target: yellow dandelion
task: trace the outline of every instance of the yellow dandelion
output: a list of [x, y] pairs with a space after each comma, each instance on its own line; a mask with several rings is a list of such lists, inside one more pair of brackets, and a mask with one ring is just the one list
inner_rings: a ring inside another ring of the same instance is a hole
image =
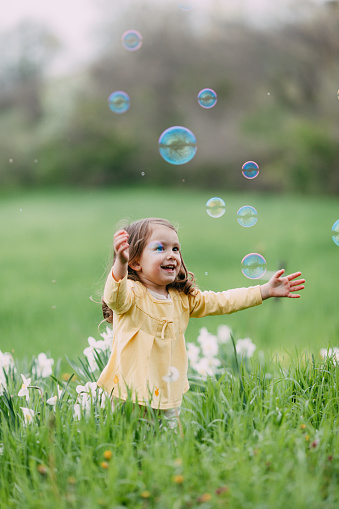
[[301, 424], [300, 427], [303, 431], [304, 430], [306, 429], [306, 425], [305, 424]]
[[305, 435], [305, 440], [308, 442], [310, 439], [310, 435]]
[[105, 461], [104, 460], [101, 464], [101, 466], [103, 469], [107, 469], [109, 468], [109, 464]]
[[178, 484], [182, 484], [184, 480], [184, 479], [183, 475], [178, 474], [173, 476], [173, 482], [177, 483]]
[[149, 491], [145, 490], [146, 491], [141, 492], [140, 496], [143, 498], [148, 498], [152, 495], [151, 494]]
[[109, 450], [105, 450], [107, 451], [104, 451], [103, 455], [106, 461], [107, 459], [108, 461], [110, 460], [112, 456], [112, 452]]
[[212, 497], [210, 493], [206, 493], [202, 495], [197, 499], [197, 501], [202, 503], [210, 501]]

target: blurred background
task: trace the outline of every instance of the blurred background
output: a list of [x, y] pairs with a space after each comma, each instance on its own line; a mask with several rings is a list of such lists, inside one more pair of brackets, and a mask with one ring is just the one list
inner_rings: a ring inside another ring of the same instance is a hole
[[[338, 120], [339, 96], [339, 2], [314, 0], [179, 0], [60, 0], [56, 4], [35, 0], [13, 0], [0, 19], [0, 152], [1, 274], [0, 349], [30, 354], [48, 350], [55, 355], [80, 353], [89, 335], [98, 337], [99, 305], [94, 305], [90, 297], [99, 302], [106, 271], [110, 261], [112, 234], [121, 217], [163, 216], [181, 224], [191, 270], [197, 274], [199, 286], [217, 290], [250, 284], [238, 269], [245, 252], [258, 251], [267, 257], [269, 271], [284, 265], [289, 271], [304, 270], [313, 288], [298, 307], [270, 302], [260, 316], [251, 310], [232, 321], [241, 335], [250, 335], [262, 347], [337, 344], [339, 333], [339, 319], [336, 312], [338, 249], [331, 239], [331, 227], [338, 218], [339, 168]], [[172, 165], [160, 158], [157, 141], [162, 131], [176, 124], [192, 129], [197, 139], [197, 155], [186, 165]], [[237, 231], [229, 219], [212, 220], [206, 216], [205, 203], [213, 195], [222, 196], [234, 220], [237, 208], [250, 202], [262, 213], [256, 227]], [[130, 110], [120, 116], [108, 108], [108, 96], [115, 90], [124, 90], [131, 98]], [[121, 44], [121, 35], [132, 28], [141, 32], [144, 41], [139, 51], [129, 52]], [[196, 100], [199, 90], [209, 87], [218, 92], [217, 106], [204, 111]], [[243, 178], [240, 167], [250, 159], [260, 165], [260, 176], [252, 181]], [[203, 322], [187, 331], [193, 341]], [[225, 321], [205, 322], [212, 330]], [[212, 244], [213, 254], [200, 250]]]
[[[148, 0], [130, 1], [93, 0], [61, 2], [56, 6], [45, 2], [16, 0], [8, 9], [12, 15], [1, 30], [0, 97], [1, 158], [0, 163], [0, 184], [2, 188], [55, 185], [70, 186], [95, 186], [128, 184], [144, 170], [147, 174], [147, 184], [168, 184], [168, 164], [158, 157], [157, 141], [162, 131], [172, 125], [183, 125], [191, 129], [197, 137], [199, 155], [189, 165], [171, 168], [171, 185], [181, 185], [182, 177], [187, 178], [190, 186], [229, 189], [252, 189], [337, 194], [339, 190], [338, 98], [339, 68], [339, 3], [335, 1], [278, 0], [273, 3], [265, 0], [208, 0], [184, 0], [193, 7], [188, 10], [180, 9], [180, 0]], [[129, 113], [118, 117], [108, 109], [107, 97], [115, 90], [124, 90], [132, 97]], [[245, 182], [238, 168], [249, 158], [269, 168], [256, 182]], [[127, 52], [119, 40], [123, 32], [133, 27], [143, 35], [143, 45], [137, 52]], [[207, 86], [218, 93], [218, 107], [203, 112], [196, 101], [197, 93]]]

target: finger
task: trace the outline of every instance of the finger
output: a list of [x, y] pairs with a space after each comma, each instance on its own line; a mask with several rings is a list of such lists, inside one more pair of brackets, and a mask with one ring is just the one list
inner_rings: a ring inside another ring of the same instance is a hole
[[282, 275], [285, 271], [285, 269], [281, 269], [279, 270], [274, 274], [273, 278], [278, 278], [282, 276]]
[[290, 282], [290, 286], [292, 287], [303, 284], [304, 282], [305, 284], [305, 279], [301, 279], [301, 280], [292, 281]]
[[300, 298], [300, 295], [298, 294], [293, 294], [291, 293], [287, 296], [290, 298]]
[[290, 281], [301, 275], [301, 272], [296, 272], [287, 276], [288, 280]]
[[303, 285], [299, 285], [290, 289], [290, 292], [300, 291], [304, 289], [305, 287]]

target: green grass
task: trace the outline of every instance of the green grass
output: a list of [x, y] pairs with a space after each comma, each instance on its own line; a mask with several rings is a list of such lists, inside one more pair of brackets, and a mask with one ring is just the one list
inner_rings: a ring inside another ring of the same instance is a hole
[[[90, 299], [99, 302], [112, 253], [112, 237], [118, 221], [125, 218], [136, 219], [149, 216], [161, 216], [179, 224], [179, 235], [186, 264], [195, 274], [200, 288], [219, 291], [225, 289], [256, 284], [242, 275], [240, 265], [243, 256], [250, 252], [258, 252], [265, 256], [269, 271], [284, 266], [288, 272], [301, 270], [307, 281], [301, 300], [282, 299], [266, 301], [262, 306], [228, 316], [191, 320], [186, 336], [187, 341], [194, 341], [201, 327], [205, 326], [213, 333], [219, 324], [226, 323], [231, 327], [237, 338], [249, 336], [259, 348], [272, 352], [297, 347], [315, 352], [329, 344], [338, 345], [339, 327], [337, 272], [339, 249], [332, 241], [330, 232], [333, 223], [339, 216], [337, 200], [328, 197], [324, 198], [246, 194], [220, 194], [226, 203], [226, 214], [218, 219], [209, 218], [205, 210], [205, 202], [219, 191], [212, 192], [140, 188], [136, 189], [85, 190], [73, 191], [51, 190], [3, 194], [0, 199], [0, 234], [1, 300], [0, 319], [2, 351], [14, 351], [16, 356], [31, 356], [41, 352], [49, 352], [54, 357], [76, 357], [87, 344], [87, 336], [99, 337], [98, 325], [101, 320], [101, 307]], [[253, 228], [243, 228], [236, 222], [236, 213], [239, 207], [246, 204], [253, 205], [258, 211], [259, 221]]]
[[[64, 392], [55, 409], [46, 404], [46, 399], [56, 392], [56, 380], [32, 379], [32, 383], [43, 390], [30, 389], [30, 402], [16, 395], [21, 385], [19, 374], [8, 377], [8, 391], [0, 400], [0, 507], [33, 509], [96, 508], [156, 508], [163, 509], [199, 507], [206, 509], [230, 507], [237, 509], [305, 509], [336, 509], [339, 501], [338, 367], [330, 359], [320, 363], [305, 355], [294, 357], [287, 369], [276, 362], [259, 363], [250, 361], [241, 365], [242, 385], [235, 371], [233, 375], [229, 366], [222, 376], [191, 382], [191, 389], [184, 397], [181, 417], [181, 433], [160, 428], [158, 418], [150, 408], [145, 413], [128, 401], [113, 413], [108, 401], [104, 408], [94, 403], [87, 416], [77, 420], [73, 418], [73, 408], [76, 398], [75, 383], [63, 384]], [[36, 412], [31, 422], [25, 426], [20, 406], [28, 406]], [[104, 457], [106, 450], [111, 454], [110, 460]], [[18, 371], [28, 370], [17, 364]]]

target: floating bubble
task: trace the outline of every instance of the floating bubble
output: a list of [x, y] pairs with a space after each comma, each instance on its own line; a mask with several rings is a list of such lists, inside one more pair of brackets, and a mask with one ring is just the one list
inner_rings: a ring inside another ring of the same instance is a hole
[[197, 96], [198, 102], [203, 108], [208, 109], [214, 107], [217, 102], [217, 96], [216, 92], [212, 89], [208, 88], [205, 88], [200, 91]]
[[142, 40], [142, 36], [139, 31], [133, 30], [129, 30], [125, 32], [124, 32], [121, 38], [121, 41], [124, 48], [129, 51], [137, 51], [142, 46], [143, 38]]
[[339, 219], [333, 224], [332, 229], [332, 238], [334, 242], [338, 247], [339, 245]]
[[9, 159], [9, 163], [12, 164], [13, 163], [13, 159]]
[[184, 164], [190, 161], [195, 156], [197, 149], [195, 135], [187, 128], [180, 126], [174, 126], [167, 129], [160, 135], [158, 143], [159, 143], [159, 151], [164, 160], [171, 164], [178, 165]]
[[205, 272], [205, 276], [209, 275], [208, 274], [208, 272]]
[[121, 91], [115, 91], [108, 97], [109, 108], [115, 113], [121, 114], [127, 112], [130, 106], [130, 99], [129, 95], [125, 92]]
[[214, 218], [218, 218], [224, 215], [226, 208], [225, 203], [221, 198], [217, 197], [213, 197], [208, 200], [206, 204], [206, 211], [209, 216]]
[[259, 173], [259, 167], [257, 163], [253, 161], [247, 161], [242, 167], [242, 173], [244, 177], [248, 179], [252, 179], [256, 177]]
[[256, 224], [257, 220], [258, 220], [257, 213], [256, 209], [254, 207], [250, 206], [243, 206], [238, 210], [237, 215], [237, 220], [240, 225], [244, 227], [251, 227]]
[[264, 275], [266, 271], [266, 262], [265, 258], [261, 255], [257, 253], [250, 253], [243, 258], [241, 262], [241, 268], [242, 272], [247, 278], [252, 279], [258, 279]]
[[145, 172], [143, 170], [141, 173], [141, 176], [145, 176]]

